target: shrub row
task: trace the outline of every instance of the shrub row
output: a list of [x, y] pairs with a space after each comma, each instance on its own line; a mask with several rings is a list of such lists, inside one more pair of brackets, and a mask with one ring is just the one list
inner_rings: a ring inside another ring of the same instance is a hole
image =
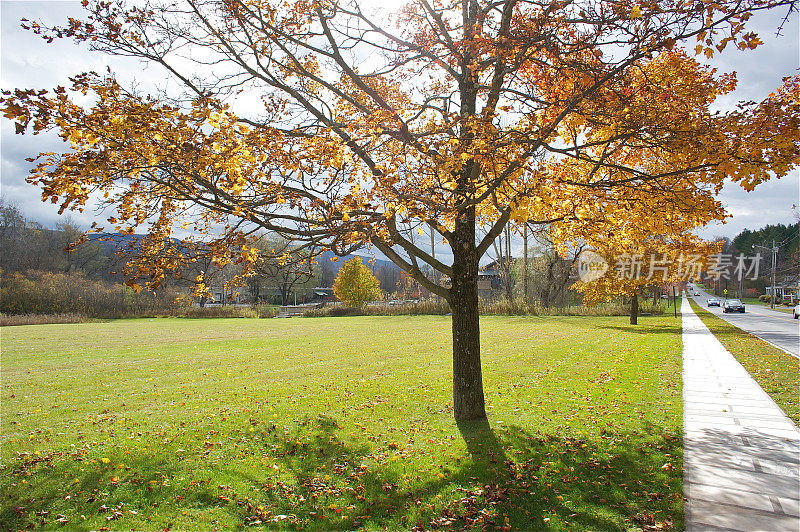
[[[592, 306], [578, 305], [563, 307], [543, 307], [536, 305], [527, 305], [519, 300], [482, 301], [478, 304], [481, 315], [570, 315], [601, 316], [624, 316], [629, 314], [630, 310], [629, 306], [618, 303], [605, 303]], [[395, 315], [445, 315], [450, 313], [450, 306], [444, 301], [428, 300], [419, 302], [407, 303], [393, 306], [385, 305], [369, 305], [359, 308], [347, 307], [340, 305], [320, 308], [310, 309], [304, 313], [304, 317], [326, 317], [349, 316], [380, 315], [388, 316]], [[663, 303], [653, 304], [649, 302], [643, 302], [640, 306], [639, 314], [662, 314], [666, 311]]]
[[255, 307], [238, 307], [229, 305], [223, 306], [209, 306], [201, 308], [197, 307], [188, 309], [184, 315], [188, 318], [273, 318], [279, 313], [276, 307], [268, 305], [259, 305]]
[[40, 271], [29, 271], [24, 274], [18, 273], [3, 275], [0, 284], [0, 312], [9, 315], [60, 315], [69, 314], [102, 318], [114, 318], [156, 315], [179, 315], [185, 313], [186, 305], [178, 301], [179, 294], [170, 290], [162, 290], [156, 293], [142, 291], [138, 293], [132, 289], [122, 285], [88, 279], [82, 272], [60, 273]]
[[31, 271], [24, 273], [4, 275], [0, 271], [0, 313], [3, 317], [0, 325], [14, 325], [48, 323], [74, 323], [93, 318], [115, 318], [165, 316], [188, 317], [194, 318], [273, 317], [277, 314], [277, 307], [261, 304], [256, 307], [236, 307], [231, 305], [196, 308], [191, 308], [191, 298], [184, 296], [173, 290], [161, 290], [157, 293], [143, 291], [138, 293], [127, 286], [88, 279], [82, 272], [70, 273], [59, 273], [40, 271]]
[[[481, 302], [480, 308], [481, 314], [492, 315], [544, 315], [585, 316], [627, 316], [630, 312], [630, 306], [617, 302], [601, 303], [594, 305], [575, 305], [559, 307], [547, 307], [536, 304], [525, 304], [521, 301], [517, 300], [509, 302], [507, 299], [493, 302]], [[639, 313], [656, 315], [665, 313], [666, 304], [660, 301], [654, 305], [649, 301], [641, 301], [639, 307]]]
[[[780, 298], [781, 297], [775, 297], [775, 304], [777, 305], [794, 306], [792, 300]], [[758, 299], [763, 302], [769, 304], [772, 296], [768, 295], [759, 295]]]
[[[263, 305], [256, 308], [248, 307], [236, 308], [232, 306], [199, 308], [188, 309], [184, 312], [164, 313], [157, 313], [153, 315], [195, 318], [271, 318], [277, 316], [277, 308]], [[64, 314], [15, 314], [11, 315], [0, 313], [0, 326], [83, 323], [94, 319], [81, 314], [68, 313]], [[138, 317], [133, 315], [125, 317]]]
[[755, 298], [759, 297], [760, 292], [761, 291], [755, 288], [746, 288], [744, 291], [744, 297], [747, 298]]
[[77, 314], [56, 314], [42, 315], [40, 314], [8, 315], [0, 313], [0, 326], [38, 325], [41, 324], [59, 324], [82, 323], [90, 320], [84, 316]]
[[[190, 299], [170, 290], [162, 290], [156, 293], [142, 291], [138, 293], [122, 285], [90, 280], [82, 273], [58, 273], [38, 271], [30, 271], [25, 274], [0, 275], [0, 313], [6, 315], [1, 324], [46, 323], [72, 323], [91, 318], [113, 318], [155, 316], [177, 316], [193, 318], [270, 318], [278, 314], [275, 306], [240, 307], [231, 305], [192, 308]], [[630, 307], [617, 303], [608, 303], [592, 306], [544, 307], [526, 304], [519, 300], [482, 300], [479, 304], [481, 315], [579, 315], [608, 316], [627, 315]], [[375, 304], [359, 308], [350, 308], [340, 305], [311, 309], [305, 312], [304, 316], [397, 315], [445, 315], [450, 313], [450, 307], [445, 300], [424, 300], [395, 305]], [[640, 313], [660, 314], [664, 312], [663, 303], [641, 302]], [[11, 321], [11, 316], [28, 316], [17, 318]]]
[[450, 308], [446, 301], [427, 300], [416, 302], [408, 302], [396, 305], [374, 304], [367, 305], [363, 307], [347, 307], [343, 305], [336, 305], [310, 309], [302, 314], [306, 317], [326, 317], [359, 316], [371, 315], [378, 316], [415, 315], [445, 315], [450, 313]]

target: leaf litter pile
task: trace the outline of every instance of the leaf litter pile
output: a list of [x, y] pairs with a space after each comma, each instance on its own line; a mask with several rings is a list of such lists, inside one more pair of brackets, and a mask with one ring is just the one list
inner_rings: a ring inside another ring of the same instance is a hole
[[102, 323], [13, 327], [3, 329], [2, 390], [2, 529], [228, 529], [232, 528], [472, 530], [485, 529], [682, 529], [683, 523], [679, 321], [670, 316], [647, 317], [638, 327], [627, 326], [625, 317], [483, 317], [481, 341], [489, 423], [455, 423], [452, 416], [450, 322], [442, 316], [299, 318], [287, 320], [124, 320]]

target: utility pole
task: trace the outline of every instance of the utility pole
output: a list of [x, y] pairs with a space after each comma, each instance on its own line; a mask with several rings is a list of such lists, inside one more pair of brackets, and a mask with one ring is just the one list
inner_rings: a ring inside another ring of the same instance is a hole
[[774, 309], [774, 304], [777, 290], [775, 285], [776, 281], [776, 270], [777, 256], [778, 248], [774, 239], [772, 248], [767, 248], [764, 246], [756, 245], [752, 245], [751, 248], [754, 249], [757, 247], [764, 249], [770, 249], [772, 256], [771, 281], [770, 306], [771, 309]]
[[[431, 256], [434, 260], [436, 258], [435, 251], [435, 230], [431, 225], [430, 229], [431, 247]], [[431, 269], [432, 281], [438, 284], [440, 280], [439, 275], [436, 270], [433, 268]], [[438, 295], [433, 295], [434, 298], [438, 300], [440, 299]]]
[[744, 276], [741, 270], [739, 272], [739, 298], [743, 300], [743, 280]]
[[[435, 231], [432, 226], [430, 229], [431, 247], [431, 256], [434, 260], [436, 258], [435, 251]], [[435, 269], [432, 270], [433, 281], [437, 283], [439, 280]]]
[[771, 274], [772, 282], [771, 280], [772, 288], [772, 296], [770, 299], [771, 309], [774, 309], [774, 303], [776, 295], [776, 289], [775, 282], [777, 253], [777, 249], [775, 240], [773, 240], [772, 255], [772, 276]]
[[513, 301], [513, 293], [511, 283], [511, 244], [510, 246], [511, 233], [510, 224], [506, 224], [506, 234], [506, 291], [507, 297], [509, 302]]

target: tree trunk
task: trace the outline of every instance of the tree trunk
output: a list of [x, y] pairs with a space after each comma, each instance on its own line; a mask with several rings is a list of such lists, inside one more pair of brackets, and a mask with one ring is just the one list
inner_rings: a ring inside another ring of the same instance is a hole
[[479, 314], [477, 282], [478, 278], [478, 260], [475, 243], [475, 222], [474, 208], [457, 219], [453, 249], [454, 253], [452, 286], [449, 301], [452, 313], [453, 357], [453, 400], [454, 416], [457, 421], [482, 420], [486, 418], [485, 405], [481, 371]]
[[635, 291], [631, 299], [630, 308], [630, 325], [638, 325], [638, 315], [639, 311], [638, 298], [638, 291]]
[[284, 306], [288, 306], [289, 304], [289, 290], [286, 284], [285, 283], [281, 285], [281, 295], [282, 305]]
[[674, 317], [677, 317], [677, 305], [676, 292], [676, 288], [673, 284], [672, 291], [673, 307], [674, 313]]

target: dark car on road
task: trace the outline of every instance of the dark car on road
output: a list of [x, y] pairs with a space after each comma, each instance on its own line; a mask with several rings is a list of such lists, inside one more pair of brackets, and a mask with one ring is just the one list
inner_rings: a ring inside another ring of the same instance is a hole
[[718, 299], [714, 298], [709, 298], [707, 301], [707, 306], [710, 307], [714, 306], [718, 307], [720, 306], [720, 302]]
[[740, 300], [736, 299], [730, 299], [724, 302], [723, 309], [724, 313], [736, 312], [745, 313], [745, 306]]

